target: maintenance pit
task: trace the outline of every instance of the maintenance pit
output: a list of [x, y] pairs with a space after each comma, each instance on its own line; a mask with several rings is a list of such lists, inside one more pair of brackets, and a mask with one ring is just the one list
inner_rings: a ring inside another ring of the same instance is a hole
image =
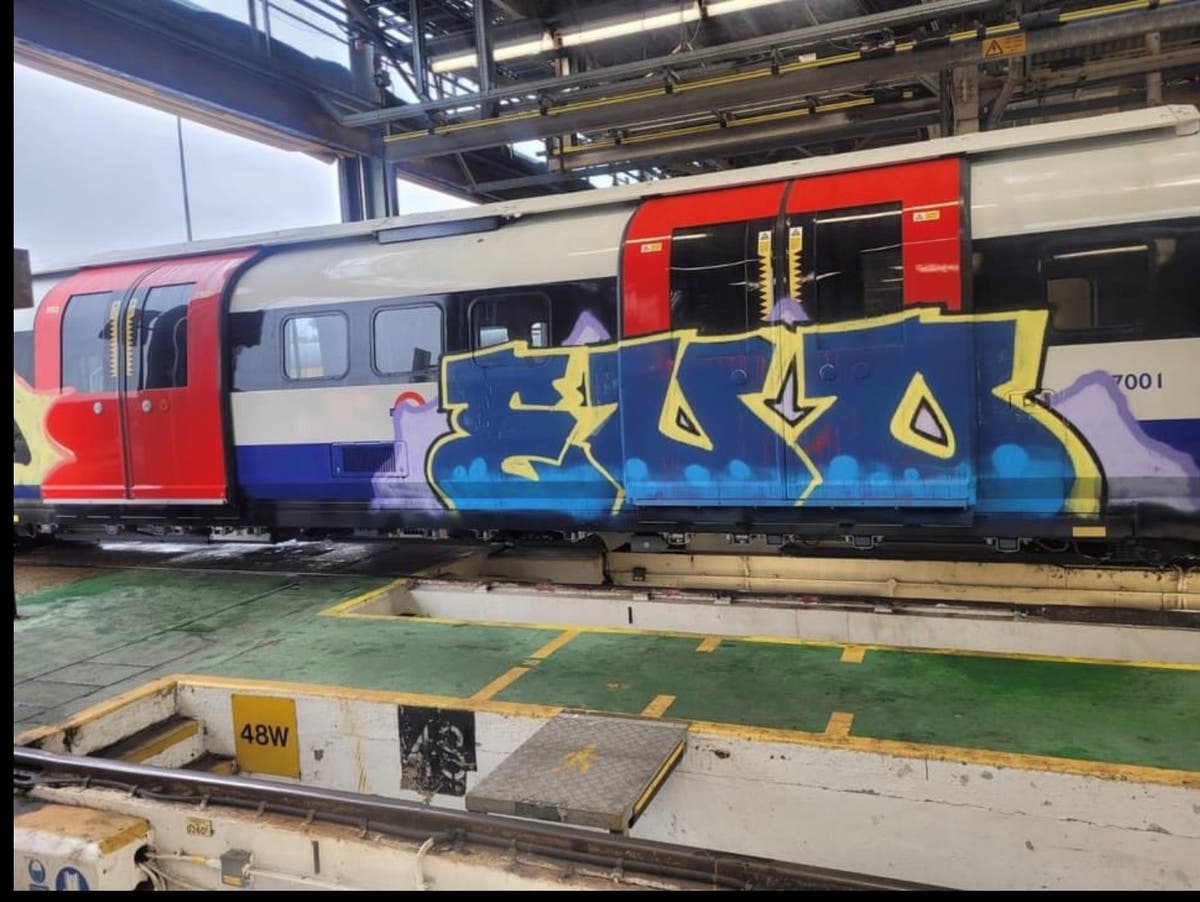
[[[650, 587], [527, 585], [480, 576], [495, 550], [421, 544], [378, 557], [304, 546], [308, 572], [263, 569], [269, 550], [175, 549], [129, 569], [97, 570], [22, 597], [15, 629], [14, 718], [17, 745], [111, 762], [236, 772], [242, 777], [403, 802], [442, 811], [595, 835], [597, 810], [607, 811], [606, 835], [896, 881], [957, 887], [1189, 887], [1200, 882], [1194, 851], [1200, 835], [1200, 654], [1190, 620], [1137, 626], [1065, 622], [996, 607], [740, 594]], [[109, 789], [42, 785], [33, 796], [143, 817], [163, 832], [156, 848], [199, 856], [203, 863], [169, 860], [162, 867], [199, 886], [220, 878], [212, 863], [253, 833], [244, 810], [202, 842], [180, 833], [201, 803], [164, 802]], [[292, 880], [370, 886], [345, 870], [314, 873], [304, 817], [270, 822], [288, 853], [274, 861], [267, 842], [255, 846], [255, 868]], [[616, 729], [664, 728], [675, 735], [631, 777], [631, 756], [603, 742]], [[438, 846], [421, 877], [438, 887], [473, 884], [446, 861]], [[582, 794], [562, 793], [607, 769], [623, 779]], [[571, 738], [526, 746], [545, 728], [573, 723]], [[1186, 584], [1175, 581], [1173, 601], [1195, 602]], [[411, 866], [418, 847], [395, 852]], [[228, 815], [214, 804], [214, 824]]]

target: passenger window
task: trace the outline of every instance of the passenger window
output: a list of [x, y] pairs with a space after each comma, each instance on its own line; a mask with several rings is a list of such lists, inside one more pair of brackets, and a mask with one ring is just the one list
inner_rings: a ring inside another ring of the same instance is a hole
[[405, 307], [381, 309], [375, 314], [373, 324], [373, 360], [375, 371], [381, 375], [409, 375], [421, 379], [435, 378], [443, 347], [442, 310], [429, 304]]
[[1092, 285], [1087, 279], [1076, 277], [1048, 280], [1046, 286], [1047, 300], [1052, 316], [1052, 327], [1058, 331], [1091, 328], [1095, 321]]
[[188, 379], [187, 344], [188, 304], [195, 284], [153, 287], [148, 293], [139, 313], [139, 371], [136, 382], [140, 389], [156, 389], [186, 387]]
[[61, 332], [61, 384], [64, 389], [70, 388], [80, 392], [115, 392], [117, 388], [118, 369], [120, 358], [116, 342], [115, 324], [119, 306], [113, 292], [93, 293], [69, 297], [62, 319]]
[[[751, 304], [757, 311], [760, 298], [760, 264], [752, 243], [757, 235], [756, 224], [769, 235], [774, 222], [765, 220], [760, 223], [738, 222], [679, 229], [672, 233], [670, 245], [670, 321], [672, 330], [695, 329], [702, 334], [725, 334], [745, 332], [758, 317], [751, 313]], [[773, 292], [773, 286], [767, 286], [768, 298]]]
[[348, 324], [346, 316], [338, 312], [289, 317], [284, 323], [284, 369], [286, 377], [293, 380], [338, 379], [346, 375], [349, 367]]
[[525, 341], [531, 349], [548, 347], [550, 342], [550, 300], [547, 295], [539, 292], [511, 293], [475, 297], [470, 306], [470, 320], [473, 350], [480, 350], [512, 341]]
[[1081, 249], [1066, 250], [1048, 254], [1042, 261], [1042, 274], [1045, 284], [1046, 302], [1050, 309], [1053, 327], [1057, 332], [1138, 327], [1144, 318], [1144, 296], [1150, 281], [1152, 258], [1151, 247], [1145, 243], [1124, 241]]
[[814, 319], [822, 323], [876, 316], [902, 310], [904, 301], [904, 291], [900, 203], [892, 203], [837, 210], [818, 214], [813, 218], [813, 237], [812, 272], [804, 274], [804, 281], [811, 284], [802, 290], [804, 299], [815, 298]]

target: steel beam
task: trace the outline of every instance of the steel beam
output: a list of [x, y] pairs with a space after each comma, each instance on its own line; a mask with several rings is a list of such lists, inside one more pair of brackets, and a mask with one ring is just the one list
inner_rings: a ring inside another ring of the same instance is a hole
[[421, 98], [426, 100], [430, 98], [428, 62], [425, 31], [425, 19], [423, 5], [423, 0], [410, 0], [409, 4], [408, 19], [410, 27], [411, 46], [411, 63], [418, 94]]
[[[459, 124], [450, 131], [393, 136], [386, 149], [390, 159], [399, 160], [440, 155], [564, 133], [593, 131], [732, 108], [772, 98], [815, 96], [869, 86], [911, 83], [918, 75], [982, 63], [982, 44], [976, 41], [965, 41], [943, 48], [894, 54], [887, 57], [772, 75], [766, 70], [756, 77], [743, 77], [693, 89], [641, 91], [601, 103], [587, 102], [554, 110], [540, 116], [512, 116]], [[1140, 13], [1032, 32], [1027, 35], [1027, 53], [1035, 54], [1106, 42], [1148, 33], [1200, 25], [1200, 3], [1191, 2]]]
[[734, 156], [750, 151], [763, 151], [874, 135], [884, 131], [902, 131], [937, 124], [940, 116], [938, 100], [934, 99], [890, 104], [874, 108], [865, 114], [832, 113], [809, 116], [788, 124], [719, 129], [701, 136], [692, 135], [574, 152], [562, 157], [561, 162], [569, 170], [578, 170], [648, 160], [699, 159], [709, 155]]
[[[486, 98], [492, 94], [492, 88], [495, 81], [495, 67], [488, 15], [489, 0], [472, 0], [477, 66], [479, 77], [480, 95]], [[493, 113], [491, 108], [493, 104], [486, 101], [481, 106], [479, 113], [481, 118], [490, 117]]]
[[675, 71], [721, 60], [742, 59], [764, 53], [774, 48], [810, 46], [847, 37], [878, 32], [888, 28], [1002, 6], [1006, 0], [932, 0], [928, 3], [906, 6], [899, 9], [817, 25], [630, 63], [594, 69], [570, 75], [523, 83], [510, 89], [500, 89], [484, 95], [459, 96], [347, 116], [343, 120], [344, 125], [363, 126], [414, 118], [424, 112], [458, 108], [486, 101], [497, 102], [510, 99], [513, 94], [530, 94], [635, 78], [654, 72]]
[[238, 27], [244, 29], [244, 49], [234, 40], [222, 47], [208, 41], [196, 31], [188, 35], [179, 29], [185, 18], [159, 22], [151, 13], [159, 8], [113, 0], [104, 4], [66, 0], [18, 0], [14, 4], [14, 60], [126, 98], [273, 145], [309, 152], [371, 153], [372, 143], [368, 133], [341, 125], [316, 101], [308, 87], [317, 85], [334, 96], [349, 97], [349, 77], [318, 82], [327, 69], [301, 71], [301, 54], [277, 52], [269, 67], [258, 59], [250, 30], [230, 20], [227, 36], [236, 36]]

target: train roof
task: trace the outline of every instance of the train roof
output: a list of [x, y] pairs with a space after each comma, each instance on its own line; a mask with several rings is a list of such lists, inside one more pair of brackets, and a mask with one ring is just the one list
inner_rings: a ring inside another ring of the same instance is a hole
[[491, 219], [508, 220], [583, 208], [635, 203], [644, 198], [709, 190], [736, 184], [783, 180], [956, 155], [977, 156], [1089, 141], [1135, 137], [1160, 132], [1164, 136], [1200, 133], [1200, 110], [1193, 106], [1171, 105], [1088, 118], [940, 138], [916, 143], [778, 163], [718, 173], [681, 177], [579, 193], [571, 193], [485, 204], [454, 210], [285, 230], [106, 253], [73, 264], [44, 268], [34, 275], [45, 276], [97, 265], [187, 256], [252, 247], [272, 247], [343, 240], [389, 232], [409, 232], [412, 239], [439, 233], [439, 228], [462, 222], [468, 232], [472, 220]]

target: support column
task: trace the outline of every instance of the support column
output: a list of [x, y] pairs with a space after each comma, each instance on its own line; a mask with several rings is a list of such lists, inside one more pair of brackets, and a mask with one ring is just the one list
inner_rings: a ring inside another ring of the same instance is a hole
[[979, 132], [979, 71], [977, 66], [971, 65], [954, 69], [951, 74], [952, 87], [953, 133], [958, 134]]
[[[489, 0], [473, 0], [473, 11], [475, 31], [475, 43], [479, 76], [479, 90], [481, 95], [487, 95], [494, 87], [495, 76], [490, 24], [488, 20]], [[488, 118], [493, 115], [492, 103], [481, 103], [480, 118]]]
[[[385, 161], [381, 138], [375, 135], [376, 154], [343, 158], [338, 162], [342, 220], [346, 222], [388, 217], [396, 214], [396, 190], [393, 166]], [[381, 101], [381, 89], [376, 80], [376, 46], [366, 35], [360, 34], [352, 38], [349, 45], [352, 86], [355, 93], [377, 106]]]
[[[1161, 70], [1147, 73], [1145, 86], [1146, 98], [1146, 105], [1150, 107], [1163, 105], [1163, 87]], [[1145, 43], [1147, 51], [1152, 55], [1157, 56], [1161, 51], [1161, 34], [1156, 32], [1145, 34]]]
[[421, 101], [430, 99], [429, 84], [429, 73], [427, 69], [428, 58], [426, 44], [424, 10], [422, 0], [410, 0], [409, 9], [409, 21], [411, 36], [411, 60], [414, 80]]
[[397, 193], [393, 166], [379, 157], [356, 156], [341, 158], [338, 162], [339, 187], [342, 221], [349, 222], [381, 218], [397, 215]]

